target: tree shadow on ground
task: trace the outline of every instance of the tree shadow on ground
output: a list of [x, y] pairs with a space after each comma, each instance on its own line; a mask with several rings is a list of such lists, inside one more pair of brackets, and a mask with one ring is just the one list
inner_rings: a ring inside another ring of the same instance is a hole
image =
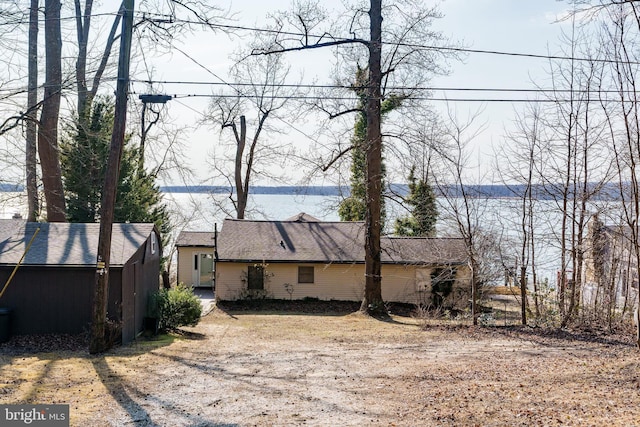
[[[247, 300], [227, 301], [217, 301], [214, 312], [221, 313], [233, 318], [239, 314], [282, 315], [336, 316], [346, 316], [360, 311], [361, 303], [356, 301], [320, 300], [315, 299], [293, 300], [261, 299], [245, 299]], [[415, 304], [388, 303], [386, 304], [388, 312], [392, 314], [406, 317], [410, 317], [415, 310]], [[385, 321], [393, 321], [392, 317], [383, 316], [379, 317], [372, 316], [370, 317]]]
[[[237, 384], [236, 390], [245, 389], [263, 396], [270, 396], [277, 400], [286, 395], [299, 397], [301, 401], [307, 402], [316, 400], [321, 401], [327, 406], [327, 410], [336, 413], [341, 413], [353, 416], [360, 414], [359, 410], [348, 405], [333, 403], [321, 397], [316, 397], [304, 386], [299, 387], [292, 395], [290, 391], [282, 389], [281, 382], [290, 383], [295, 383], [306, 378], [306, 373], [276, 375], [253, 370], [245, 369], [250, 366], [255, 367], [255, 360], [246, 360], [240, 363], [236, 357], [234, 363], [235, 369], [223, 366], [215, 361], [195, 360], [178, 355], [156, 352], [155, 355], [198, 371], [200, 375], [217, 377], [217, 381]], [[322, 387], [329, 389], [335, 388], [331, 381], [327, 381]], [[372, 409], [368, 415], [380, 414]], [[217, 424], [206, 424], [212, 426], [220, 426]]]
[[197, 332], [185, 330], [183, 329], [178, 329], [174, 331], [172, 331], [172, 333], [181, 338], [197, 341], [195, 340], [204, 340], [208, 337], [205, 334]]
[[[150, 412], [140, 402], [146, 401], [153, 402], [159, 407], [180, 417], [187, 419], [186, 426], [237, 427], [236, 423], [221, 423], [205, 419], [200, 416], [186, 412], [169, 400], [145, 392], [133, 384], [129, 383], [115, 371], [111, 367], [105, 358], [107, 355], [93, 356], [90, 360], [99, 379], [108, 392], [122, 409], [127, 413], [130, 420], [126, 421], [126, 424], [153, 426], [162, 424], [154, 421]], [[155, 346], [152, 341], [146, 341], [152, 345], [147, 347], [147, 351], [129, 354], [125, 352], [124, 356], [129, 357], [159, 349], [175, 339], [168, 339], [164, 336], [160, 336]], [[184, 336], [193, 336], [197, 339], [203, 339], [203, 334], [185, 332]]]
[[586, 330], [570, 330], [558, 328], [547, 328], [523, 326], [519, 325], [517, 326], [491, 326], [491, 330], [495, 331], [505, 336], [512, 337], [526, 338], [543, 346], [550, 346], [555, 345], [552, 341], [580, 342], [598, 344], [621, 347], [635, 347], [634, 336], [630, 335], [629, 336], [617, 333], [607, 333], [602, 331]]

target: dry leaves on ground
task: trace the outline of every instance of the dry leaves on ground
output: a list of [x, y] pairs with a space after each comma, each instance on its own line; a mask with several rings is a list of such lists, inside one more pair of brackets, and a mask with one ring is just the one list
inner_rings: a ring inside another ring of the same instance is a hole
[[384, 426], [447, 425], [455, 426], [552, 425], [640, 425], [640, 410], [636, 404], [640, 388], [638, 353], [627, 337], [548, 332], [544, 330], [514, 327], [430, 326], [423, 330], [412, 317], [394, 316], [389, 323], [353, 314], [230, 311], [215, 310], [184, 335], [163, 336], [119, 348], [100, 356], [91, 356], [82, 348], [34, 353], [0, 345], [0, 403], [70, 403], [72, 425], [201, 426], [232, 426], [365, 425]]

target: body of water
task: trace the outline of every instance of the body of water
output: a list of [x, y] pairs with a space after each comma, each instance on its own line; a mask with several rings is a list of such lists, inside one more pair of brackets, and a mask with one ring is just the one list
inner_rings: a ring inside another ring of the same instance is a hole
[[[245, 218], [257, 220], [267, 219], [272, 220], [285, 220], [303, 212], [324, 221], [338, 221], [337, 205], [340, 199], [336, 196], [302, 195], [277, 195], [259, 194], [250, 196], [248, 207]], [[210, 194], [202, 193], [164, 193], [164, 200], [170, 211], [177, 225], [184, 230], [197, 231], [206, 231], [213, 230], [216, 223], [219, 230], [225, 218], [234, 218], [231, 212], [227, 213], [218, 206], [222, 203], [228, 203], [223, 196], [217, 195], [215, 200]]]

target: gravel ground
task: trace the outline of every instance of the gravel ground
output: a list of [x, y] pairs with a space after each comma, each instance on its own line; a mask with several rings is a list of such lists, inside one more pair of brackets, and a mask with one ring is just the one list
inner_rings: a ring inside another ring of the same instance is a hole
[[326, 426], [388, 426], [445, 425], [456, 426], [603, 425], [640, 426], [640, 410], [636, 402], [640, 391], [640, 364], [631, 337], [552, 331], [515, 327], [477, 327], [420, 321], [406, 316], [394, 316], [386, 322], [344, 312], [306, 313], [215, 309], [197, 327], [186, 329], [182, 335], [165, 335], [115, 349], [101, 356], [88, 355], [81, 337], [60, 339], [59, 347], [19, 344], [16, 340], [0, 346], [0, 403], [69, 403], [73, 426]]

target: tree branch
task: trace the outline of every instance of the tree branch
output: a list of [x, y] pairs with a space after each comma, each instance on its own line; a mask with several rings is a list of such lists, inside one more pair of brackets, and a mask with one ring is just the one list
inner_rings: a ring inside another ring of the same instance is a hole
[[359, 43], [367, 46], [371, 43], [362, 39], [346, 39], [344, 40], [338, 40], [329, 42], [317, 43], [312, 45], [306, 44], [298, 47], [284, 48], [273, 50], [266, 50], [253, 49], [250, 55], [254, 56], [261, 55], [267, 55], [297, 51], [327, 47], [348, 44], [355, 44]]
[[329, 163], [321, 168], [322, 172], [326, 172], [331, 166], [343, 156], [354, 148], [354, 147], [355, 146], [351, 145], [346, 148], [340, 152], [332, 159], [331, 159]]

